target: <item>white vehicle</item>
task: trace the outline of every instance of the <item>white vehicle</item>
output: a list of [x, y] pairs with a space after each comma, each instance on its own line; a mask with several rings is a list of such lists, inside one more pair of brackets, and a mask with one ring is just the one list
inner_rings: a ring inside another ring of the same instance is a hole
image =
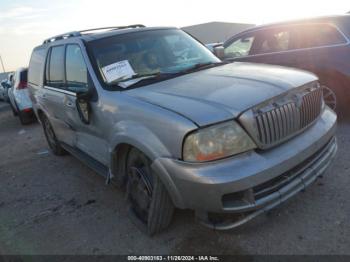
[[9, 102], [8, 94], [8, 90], [12, 87], [11, 86], [13, 75], [13, 73], [10, 73], [8, 76], [8, 78], [1, 81], [0, 86], [0, 99], [1, 99], [6, 102]]
[[7, 91], [7, 80], [2, 80], [0, 84], [0, 99], [6, 102], [8, 100]]
[[8, 91], [8, 95], [10, 102], [11, 107], [15, 116], [19, 116], [21, 124], [28, 124], [32, 122], [35, 118], [33, 111], [31, 99], [30, 100], [27, 83], [27, 78], [28, 68], [19, 68], [15, 73], [13, 77], [12, 83], [12, 87]]

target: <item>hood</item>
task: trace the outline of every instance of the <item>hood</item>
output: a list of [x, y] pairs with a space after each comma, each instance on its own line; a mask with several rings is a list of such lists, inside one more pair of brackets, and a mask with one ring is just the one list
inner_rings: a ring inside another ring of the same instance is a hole
[[316, 80], [316, 76], [310, 73], [296, 69], [291, 69], [284, 67], [261, 64], [235, 62], [235, 63], [224, 65], [188, 74], [168, 80], [126, 91], [124, 93], [147, 102], [175, 112], [189, 119], [199, 126], [203, 126], [231, 119], [236, 117], [241, 113], [254, 106], [294, 88]]

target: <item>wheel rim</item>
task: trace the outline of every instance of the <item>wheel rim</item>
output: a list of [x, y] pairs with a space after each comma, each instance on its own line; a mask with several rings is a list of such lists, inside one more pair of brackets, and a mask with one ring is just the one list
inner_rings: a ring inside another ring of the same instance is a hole
[[55, 136], [52, 128], [48, 120], [46, 118], [44, 122], [46, 136], [49, 144], [51, 148], [55, 146], [56, 142], [55, 140]]
[[337, 101], [336, 98], [336, 94], [331, 89], [326, 86], [322, 86], [323, 97], [326, 104], [327, 105], [332, 109], [335, 110], [336, 108]]
[[151, 205], [152, 195], [153, 188], [146, 170], [145, 166], [140, 167], [136, 167], [132, 166], [134, 167], [130, 167], [128, 177], [128, 188], [127, 186], [128, 193], [128, 197], [131, 204], [132, 209], [137, 217], [145, 223], [147, 223], [150, 206]]

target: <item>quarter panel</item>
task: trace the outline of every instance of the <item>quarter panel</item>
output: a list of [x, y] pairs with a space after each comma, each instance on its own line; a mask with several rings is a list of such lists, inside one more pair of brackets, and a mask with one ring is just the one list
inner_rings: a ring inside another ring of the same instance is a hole
[[15, 90], [14, 93], [14, 97], [19, 110], [21, 110], [20, 111], [28, 108], [32, 108], [32, 103], [30, 99], [28, 89], [25, 89], [21, 90]]

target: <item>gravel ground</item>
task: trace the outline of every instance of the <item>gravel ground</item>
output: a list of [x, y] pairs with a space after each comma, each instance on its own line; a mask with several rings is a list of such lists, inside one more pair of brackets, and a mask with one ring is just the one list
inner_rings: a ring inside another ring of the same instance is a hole
[[350, 182], [349, 139], [350, 124], [341, 124], [338, 129], [339, 150], [336, 161], [323, 177], [305, 191], [283, 205], [237, 229], [223, 232], [214, 231], [203, 227], [194, 221], [193, 211], [177, 211], [170, 228], [165, 232], [152, 238], [141, 233], [128, 217], [124, 200], [124, 192], [112, 186], [106, 186], [103, 179], [72, 156], [56, 157], [49, 152], [41, 127], [38, 123], [25, 126], [21, 126], [18, 119], [13, 116], [8, 105], [0, 103], [0, 254], [159, 254], [345, 254], [350, 254]]

